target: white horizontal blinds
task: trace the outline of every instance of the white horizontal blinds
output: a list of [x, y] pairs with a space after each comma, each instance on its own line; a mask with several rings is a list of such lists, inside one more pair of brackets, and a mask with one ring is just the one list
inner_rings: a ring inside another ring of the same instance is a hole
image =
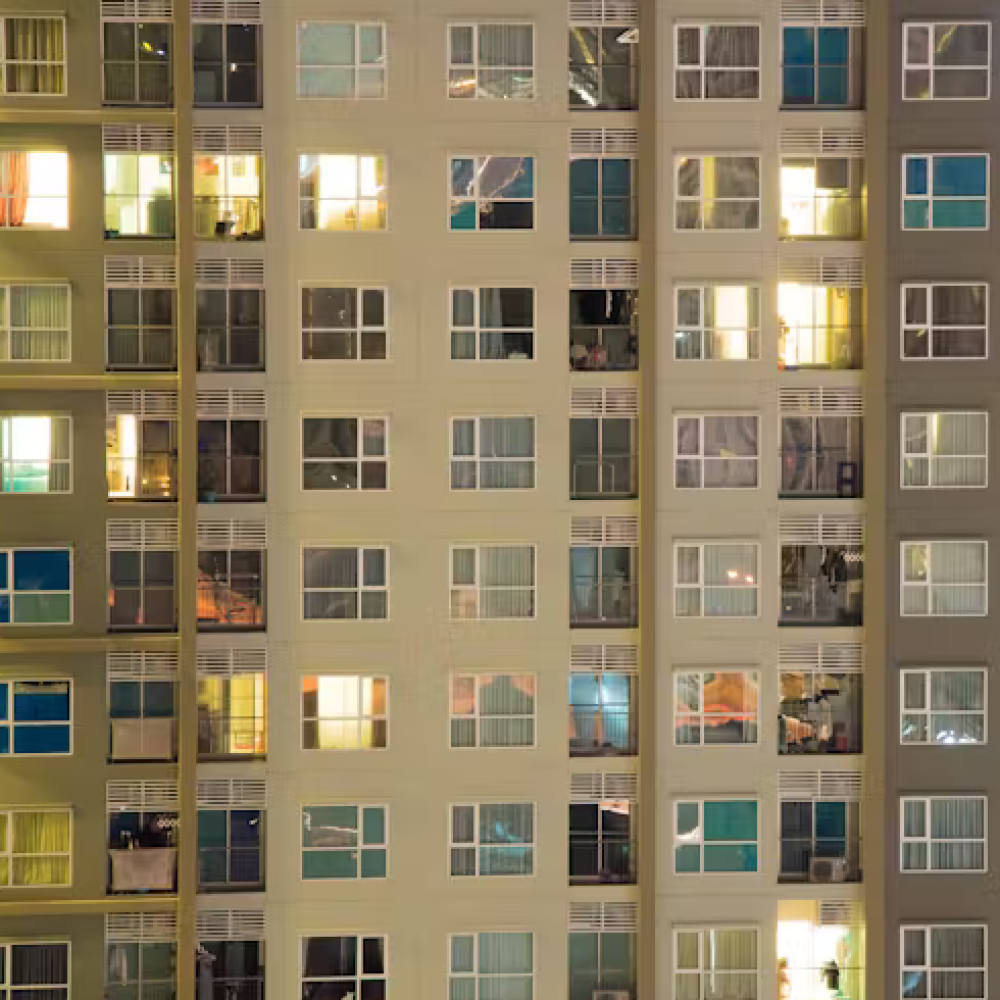
[[781, 0], [781, 21], [803, 24], [818, 24], [843, 27], [864, 26], [866, 22], [866, 5], [864, 0]]
[[570, 775], [570, 801], [575, 802], [601, 802], [610, 800], [636, 802], [638, 797], [638, 776], [634, 773], [605, 773], [576, 773]]
[[266, 784], [264, 778], [222, 777], [220, 778], [199, 778], [197, 782], [197, 804], [199, 809], [225, 809], [232, 808], [263, 809], [266, 804]]
[[570, 261], [570, 283], [572, 288], [636, 289], [638, 287], [639, 265], [638, 259], [624, 258], [593, 258], [589, 259], [575, 259]]
[[175, 288], [177, 284], [177, 265], [175, 257], [162, 256], [106, 256], [104, 260], [105, 286], [109, 288], [114, 287], [142, 287]]
[[633, 644], [584, 644], [572, 646], [570, 664], [572, 671], [614, 671], [637, 672], [639, 663], [638, 646]]
[[266, 398], [264, 389], [238, 388], [216, 390], [202, 389], [197, 390], [197, 414], [200, 419], [225, 419], [229, 418], [252, 419], [265, 419], [267, 415]]
[[626, 545], [638, 543], [638, 516], [620, 516], [590, 517], [572, 517], [570, 539], [573, 545], [591, 544], [596, 545]]
[[263, 130], [261, 126], [251, 125], [196, 125], [193, 129], [193, 149], [196, 154], [216, 155], [235, 154], [263, 154]]
[[779, 533], [782, 546], [798, 544], [809, 545], [856, 546], [863, 544], [863, 518], [855, 515], [833, 515], [827, 514], [807, 515], [781, 514], [779, 522]]
[[215, 519], [199, 519], [197, 531], [197, 542], [199, 549], [250, 550], [264, 550], [267, 546], [267, 529], [264, 519], [247, 520]]
[[568, 15], [570, 24], [581, 24], [638, 25], [639, 0], [569, 0]]
[[783, 801], [860, 801], [863, 790], [863, 776], [860, 770], [807, 770], [799, 771], [783, 770], [778, 772], [778, 785], [779, 799]]
[[638, 130], [631, 128], [575, 128], [570, 130], [570, 158], [599, 156], [620, 157], [632, 157], [638, 154]]
[[569, 932], [634, 932], [638, 926], [638, 904], [634, 902], [579, 902], [569, 904], [568, 925]]
[[571, 392], [571, 416], [638, 416], [638, 389], [634, 387], [609, 387], [597, 388], [574, 386]]
[[113, 390], [106, 392], [106, 412], [108, 416], [131, 415], [143, 418], [175, 419], [177, 415], [177, 392], [168, 390]]
[[839, 287], [863, 288], [867, 282], [864, 257], [847, 255], [809, 255], [792, 253], [779, 257], [779, 281], [784, 282]]
[[860, 157], [865, 154], [865, 133], [863, 129], [851, 127], [789, 127], [782, 129], [780, 137], [781, 150], [783, 154], [838, 155], [843, 156], [854, 155]]
[[177, 679], [179, 660], [178, 651], [131, 651], [109, 650], [106, 655], [106, 667], [108, 681], [129, 681], [158, 680], [171, 682]]
[[163, 911], [161, 912], [115, 912], [105, 914], [105, 943], [175, 942], [178, 936], [177, 917], [176, 911]]
[[263, 908], [221, 909], [207, 907], [196, 912], [196, 935], [200, 941], [248, 941], [264, 939], [265, 921]]
[[214, 21], [249, 24], [262, 22], [262, 0], [192, 0], [191, 7], [191, 17], [193, 21]]
[[103, 20], [142, 20], [146, 19], [169, 20], [173, 18], [173, 0], [101, 0], [101, 16]]
[[804, 413], [824, 415], [862, 416], [864, 411], [864, 397], [861, 389], [853, 387], [808, 387], [795, 389], [783, 388], [779, 390], [779, 406], [782, 413]]
[[810, 670], [828, 673], [861, 672], [864, 667], [864, 647], [862, 643], [840, 642], [820, 642], [816, 643], [782, 643], [779, 649], [778, 660], [780, 670]]
[[102, 146], [105, 153], [151, 152], [156, 153], [173, 153], [175, 147], [174, 126], [161, 125], [104, 124], [102, 128]]
[[141, 549], [170, 551], [178, 549], [178, 521], [171, 519], [108, 519], [106, 526], [106, 540], [108, 549], [120, 551]]
[[213, 647], [199, 648], [197, 654], [197, 672], [199, 677], [231, 677], [251, 673], [267, 673], [268, 655], [265, 647]]
[[178, 808], [179, 800], [177, 782], [169, 780], [116, 780], [106, 782], [106, 803], [109, 811], [174, 811]]
[[196, 284], [201, 287], [238, 288], [254, 288], [263, 289], [265, 285], [265, 264], [263, 258], [227, 258], [202, 258], [197, 261], [195, 266]]

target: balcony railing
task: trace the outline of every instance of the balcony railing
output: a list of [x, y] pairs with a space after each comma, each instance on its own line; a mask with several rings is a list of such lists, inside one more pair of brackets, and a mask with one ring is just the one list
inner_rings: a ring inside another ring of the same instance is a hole
[[238, 716], [214, 714], [207, 715], [199, 708], [198, 737], [198, 757], [263, 756], [265, 752], [265, 722], [260, 716]]
[[197, 332], [198, 370], [208, 372], [231, 371], [260, 371], [264, 369], [264, 330], [259, 326], [247, 327], [212, 328], [200, 327]]
[[596, 581], [590, 577], [573, 579], [571, 585], [570, 627], [635, 627], [638, 622], [638, 584], [626, 580]]
[[781, 865], [778, 879], [779, 883], [798, 882], [820, 884], [862, 881], [860, 837], [822, 838], [805, 838], [782, 837], [780, 844]]
[[171, 584], [158, 585], [148, 584], [144, 586], [116, 585], [113, 581], [108, 587], [108, 600], [109, 612], [108, 625], [109, 631], [147, 630], [152, 631], [176, 631], [177, 625], [175, 587]]
[[638, 456], [634, 454], [571, 457], [571, 499], [630, 498], [637, 496], [638, 478]]
[[[216, 978], [209, 974], [203, 980], [200, 975], [197, 979], [197, 1000], [263, 1000], [264, 990], [263, 976], [252, 978]], [[148, 995], [144, 986], [143, 993], [143, 1000], [148, 1000]]]
[[172, 760], [176, 755], [175, 720], [171, 718], [116, 718], [110, 720], [111, 728], [111, 760]]
[[599, 837], [592, 834], [576, 834], [571, 831], [569, 837], [569, 885], [615, 884], [635, 884], [637, 874], [635, 841], [626, 835], [620, 837], [610, 836], [606, 833]]
[[264, 588], [262, 583], [246, 581], [233, 585], [224, 580], [215, 580], [199, 576], [197, 602], [199, 628], [221, 627], [225, 628], [264, 629]]
[[174, 371], [177, 367], [176, 342], [176, 331], [173, 327], [145, 328], [119, 327], [107, 328], [107, 369], [112, 370], [145, 370]]
[[611, 325], [607, 326], [570, 326], [570, 369], [576, 371], [634, 371], [638, 368], [637, 333], [632, 326]]
[[629, 707], [585, 706], [569, 705], [569, 749], [571, 757], [607, 757], [636, 755], [637, 751], [636, 713]]
[[849, 580], [841, 582], [832, 582], [827, 576], [782, 579], [780, 625], [817, 625], [858, 626], [862, 624], [863, 580]]
[[177, 849], [173, 847], [143, 848], [138, 847], [131, 849], [112, 849], [108, 851], [111, 870], [110, 891], [116, 893], [169, 892], [176, 891]]
[[195, 216], [195, 237], [201, 239], [225, 239], [230, 238], [254, 240], [263, 238], [263, 222], [260, 197], [236, 197], [196, 196], [194, 200]]
[[639, 67], [635, 65], [607, 65], [601, 66], [589, 63], [571, 63], [569, 65], [569, 104], [572, 109], [580, 111], [595, 110], [629, 111], [638, 109], [639, 79]]
[[864, 234], [864, 199], [859, 195], [817, 195], [811, 198], [783, 198], [780, 225], [780, 234], [782, 239], [822, 239], [853, 240], [862, 238]]
[[147, 455], [137, 458], [107, 457], [106, 462], [109, 499], [136, 500], [171, 500], [177, 497], [177, 459], [175, 455]]
[[263, 500], [263, 457], [256, 456], [202, 455], [198, 461], [198, 492], [199, 502], [207, 502], [241, 500]]
[[863, 368], [863, 325], [857, 324], [838, 326], [798, 326], [792, 329], [784, 325], [780, 326], [778, 355], [780, 368], [785, 370], [812, 369], [855, 370]]
[[863, 468], [860, 454], [849, 448], [804, 448], [784, 447], [780, 453], [781, 469], [780, 497], [808, 496], [819, 497], [859, 497], [863, 496], [862, 474]]

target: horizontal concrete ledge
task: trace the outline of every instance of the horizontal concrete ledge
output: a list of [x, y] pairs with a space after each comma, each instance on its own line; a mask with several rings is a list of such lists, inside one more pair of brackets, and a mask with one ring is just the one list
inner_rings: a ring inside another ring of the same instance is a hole
[[154, 108], [150, 107], [81, 109], [33, 106], [16, 108], [8, 107], [0, 108], [0, 124], [18, 124], [22, 123], [39, 124], [94, 125], [109, 123], [128, 123], [167, 124], [173, 121], [177, 112], [172, 108]]
[[178, 896], [152, 897], [112, 897], [96, 899], [70, 900], [43, 900], [37, 899], [0, 902], [0, 919], [5, 917], [38, 915], [56, 917], [61, 915], [72, 916], [119, 912], [170, 912], [178, 907]]
[[0, 637], [0, 654], [15, 653], [99, 652], [105, 650], [125, 649], [132, 651], [173, 649], [179, 645], [179, 636], [175, 634], [154, 636], [131, 633], [102, 636], [53, 637], [49, 636], [34, 638]]
[[176, 388], [179, 382], [177, 373], [114, 373], [87, 375], [60, 374], [54, 372], [42, 374], [16, 374], [6, 373], [0, 374], [0, 390], [36, 390], [65, 392], [77, 390], [133, 389], [158, 388]]

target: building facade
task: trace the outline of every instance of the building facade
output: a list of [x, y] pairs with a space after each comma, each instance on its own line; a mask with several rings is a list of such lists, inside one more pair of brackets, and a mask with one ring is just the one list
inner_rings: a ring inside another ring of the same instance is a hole
[[873, 4], [858, 0], [578, 0], [529, 4], [314, 0], [65, 0], [54, 9], [8, 0], [0, 24], [0, 993], [120, 1000], [382, 1000], [396, 998], [620, 1000], [986, 998], [994, 892], [989, 861], [989, 446], [993, 13], [976, 0], [942, 13], [926, 0]]

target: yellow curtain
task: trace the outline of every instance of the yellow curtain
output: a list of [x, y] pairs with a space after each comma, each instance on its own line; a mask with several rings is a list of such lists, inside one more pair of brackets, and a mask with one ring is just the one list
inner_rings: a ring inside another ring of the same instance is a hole
[[62, 20], [58, 18], [8, 18], [5, 23], [6, 41], [6, 56], [8, 76], [5, 87], [7, 94], [60, 94], [64, 88], [64, 33]]
[[41, 812], [14, 812], [13, 817], [11, 843], [13, 885], [59, 885], [69, 883], [70, 853], [70, 817], [68, 812], [45, 811]]

